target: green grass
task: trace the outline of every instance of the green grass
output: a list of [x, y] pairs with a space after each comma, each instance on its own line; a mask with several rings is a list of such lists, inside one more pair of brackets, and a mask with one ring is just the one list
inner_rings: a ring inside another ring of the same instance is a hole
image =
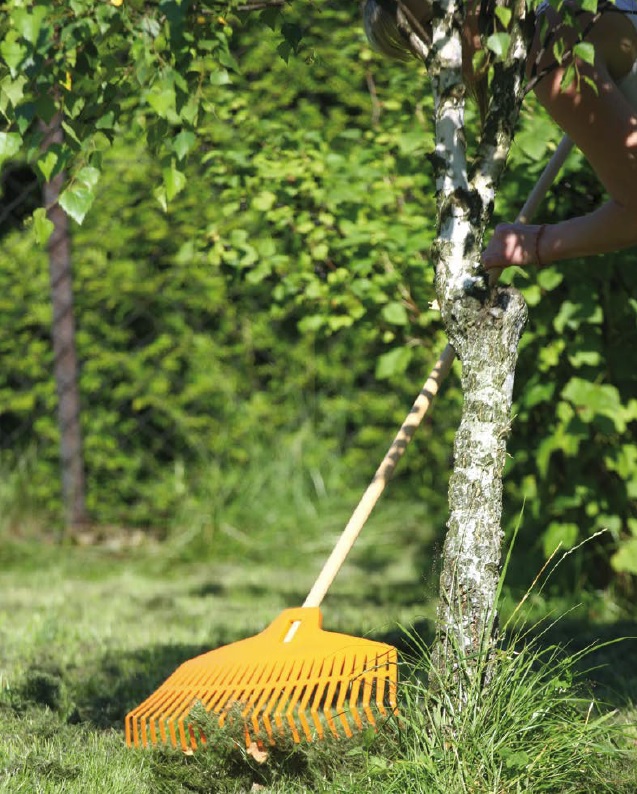
[[[455, 722], [441, 722], [426, 693], [427, 653], [435, 607], [435, 575], [431, 558], [424, 554], [434, 539], [422, 505], [383, 503], [370, 522], [323, 605], [325, 628], [392, 641], [403, 651], [412, 644], [398, 626], [412, 626], [420, 646], [417, 657], [404, 669], [400, 721], [387, 724], [379, 734], [363, 733], [354, 740], [277, 747], [261, 765], [227, 732], [216, 733], [205, 749], [190, 756], [166, 747], [144, 752], [126, 748], [123, 735], [123, 716], [163, 682], [178, 664], [208, 649], [256, 634], [286, 607], [300, 605], [355, 501], [344, 497], [290, 500], [291, 471], [277, 493], [253, 480], [250, 486], [268, 503], [268, 520], [257, 525], [259, 506], [233, 508], [230, 497], [220, 502], [220, 514], [237, 529], [234, 539], [222, 532], [206, 540], [202, 522], [185, 533], [173, 532], [165, 543], [150, 542], [130, 549], [124, 533], [114, 529], [101, 545], [86, 548], [3, 536], [0, 545], [0, 792], [111, 793], [250, 792], [422, 792], [428, 794], [547, 791], [637, 791], [635, 732], [627, 726], [636, 716], [632, 703], [637, 696], [634, 642], [612, 643], [614, 638], [635, 632], [631, 614], [592, 594], [553, 626], [551, 613], [564, 613], [571, 605], [542, 594], [529, 598], [519, 627], [529, 646], [502, 646], [497, 682], [486, 696], [476, 692], [472, 706]], [[577, 671], [589, 667], [592, 692], [578, 682]], [[203, 514], [204, 496], [190, 500], [190, 515]], [[559, 654], [555, 641], [571, 643], [571, 657]], [[503, 598], [503, 617], [513, 612], [514, 599]], [[585, 653], [583, 649], [600, 639], [611, 643]]]
[[395, 736], [398, 760], [384, 760], [376, 775], [383, 780], [377, 790], [389, 793], [406, 791], [443, 792], [603, 792], [614, 794], [633, 792], [637, 784], [633, 734], [617, 721], [615, 713], [596, 702], [578, 668], [588, 657], [587, 651], [568, 655], [556, 646], [546, 646], [536, 639], [525, 642], [519, 641], [499, 649], [492, 679], [486, 687], [470, 686], [465, 707], [458, 712], [444, 690], [432, 699], [423, 682], [429, 678], [431, 663], [426, 648], [413, 668], [417, 674], [403, 686], [404, 719]]
[[0, 539], [17, 535], [24, 538], [35, 535], [40, 535], [50, 517], [42, 506], [34, 504], [31, 485], [37, 457], [33, 450], [29, 450], [17, 459], [9, 458], [4, 454], [0, 452]]
[[[345, 518], [335, 507], [326, 532], [299, 533], [293, 552], [287, 546], [279, 557], [275, 536], [267, 561], [263, 538], [240, 557], [192, 561], [181, 539], [129, 549], [112, 538], [105, 546], [89, 547], [5, 540], [0, 547], [0, 792], [117, 792], [242, 791], [248, 777], [254, 782], [289, 775], [283, 789], [288, 791], [298, 777], [301, 791], [315, 778], [317, 763], [308, 766], [306, 754], [289, 750], [275, 773], [234, 761], [224, 773], [213, 755], [202, 753], [191, 759], [175, 751], [139, 752], [124, 747], [123, 722], [125, 714], [159, 686], [179, 663], [209, 649], [259, 632], [287, 606], [300, 606]], [[434, 614], [409, 554], [388, 553], [397, 542], [408, 550], [415, 534], [423, 535], [421, 510], [411, 510], [413, 520], [392, 524], [392, 510], [386, 508], [370, 523], [352, 561], [346, 566], [323, 606], [326, 628], [383, 637], [399, 621], [409, 623]]]
[[[261, 562], [180, 563], [167, 548], [155, 545], [122, 555], [94, 548], [22, 545], [5, 545], [0, 585], [0, 792], [182, 792], [249, 791], [255, 782], [271, 791], [589, 791], [602, 791], [589, 765], [613, 783], [613, 791], [632, 791], [637, 784], [631, 760], [608, 752], [618, 718], [599, 724], [585, 714], [590, 701], [583, 702], [568, 662], [559, 661], [555, 650], [519, 655], [503, 652], [501, 685], [487, 708], [476, 708], [455, 731], [453, 743], [422, 708], [426, 659], [416, 662], [410, 684], [403, 688], [403, 717], [400, 726], [390, 725], [380, 737], [362, 736], [357, 741], [278, 749], [262, 767], [233, 744], [214, 743], [214, 747], [190, 756], [168, 749], [138, 752], [124, 747], [122, 727], [124, 714], [151, 693], [180, 662], [208, 649], [255, 633], [286, 607], [300, 602], [321, 556], [309, 541], [295, 570]], [[364, 544], [324, 606], [326, 626], [351, 633], [398, 637], [396, 623], [410, 624], [432, 616], [432, 604], [409, 597], [397, 552], [387, 560], [385, 588], [396, 582], [399, 594], [386, 600], [374, 592], [378, 579], [370, 578], [369, 555], [392, 528], [386, 515], [371, 528], [367, 553]], [[528, 788], [533, 778], [527, 766], [547, 772], [540, 759], [551, 759], [572, 786]], [[532, 732], [534, 712], [547, 710], [540, 731]], [[582, 788], [580, 781], [596, 780], [595, 788]], [[624, 702], [623, 719], [633, 716]], [[598, 651], [608, 655], [615, 645]]]

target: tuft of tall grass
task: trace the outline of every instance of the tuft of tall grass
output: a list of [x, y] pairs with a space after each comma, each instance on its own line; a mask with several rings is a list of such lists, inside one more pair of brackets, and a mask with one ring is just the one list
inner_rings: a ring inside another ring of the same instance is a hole
[[271, 553], [273, 545], [282, 549], [300, 538], [321, 536], [320, 526], [340, 519], [345, 500], [344, 495], [355, 483], [349, 479], [339, 456], [327, 450], [325, 441], [318, 439], [309, 426], [304, 425], [282, 438], [278, 445], [263, 444], [256, 438], [251, 448], [242, 450], [244, 462], [213, 459], [188, 472], [181, 464], [175, 468], [174, 487], [180, 497], [169, 534], [169, 543], [187, 557], [213, 552], [236, 553], [249, 549], [252, 555], [262, 549], [264, 554]]
[[0, 457], [0, 537], [5, 539], [14, 538], [29, 538], [42, 535], [50, 523], [51, 516], [46, 513], [38, 498], [34, 495], [32, 484], [34, 479], [33, 474], [36, 464], [37, 457], [34, 450], [30, 450], [17, 457], [5, 455]]
[[[618, 641], [595, 643], [573, 653], [546, 638], [561, 621], [548, 618], [530, 625], [525, 621], [524, 608], [531, 593], [541, 590], [569, 551], [550, 568], [556, 550], [510, 616], [497, 643], [483, 641], [480, 659], [463, 660], [457, 649], [453, 659], [468, 672], [463, 679], [463, 699], [459, 702], [456, 687], [448, 687], [448, 671], [441, 673], [434, 662], [432, 651], [412, 632], [408, 632], [413, 655], [407, 665], [408, 677], [401, 687], [402, 701], [400, 718], [390, 725], [392, 749], [368, 768], [369, 790], [434, 794], [500, 794], [524, 792], [599, 793], [635, 792], [637, 785], [634, 744], [616, 712], [594, 698], [586, 679], [594, 668], [585, 668], [591, 655]], [[514, 537], [499, 582], [498, 603], [515, 541]], [[488, 625], [485, 637], [491, 634], [492, 625]]]
[[426, 686], [433, 669], [428, 649], [422, 647], [420, 660], [412, 662], [410, 679], [402, 685], [402, 703], [400, 719], [392, 726], [394, 750], [368, 769], [368, 780], [375, 790], [386, 792], [425, 792], [429, 794], [507, 792], [626, 792], [634, 790], [635, 778], [622, 784], [621, 774], [614, 775], [627, 755], [627, 743], [613, 712], [605, 710], [588, 692], [581, 669], [583, 661], [592, 648], [568, 655], [555, 644], [543, 648], [539, 639], [526, 637], [522, 643], [511, 640], [497, 649], [488, 684], [469, 688], [464, 708], [456, 710], [445, 699], [444, 690], [433, 698]]

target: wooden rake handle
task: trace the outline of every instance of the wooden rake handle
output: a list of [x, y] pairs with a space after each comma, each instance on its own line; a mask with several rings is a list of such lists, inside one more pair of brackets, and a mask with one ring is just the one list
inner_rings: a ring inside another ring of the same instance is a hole
[[[411, 409], [364, 493], [304, 602], [303, 607], [319, 607], [332, 583], [336, 577], [368, 518], [383, 492], [405, 450], [429, 408], [442, 383], [449, 372], [455, 358], [455, 350], [447, 344], [415, 401]], [[568, 137], [564, 136], [528, 198], [517, 218], [518, 222], [529, 222], [560, 170], [572, 148], [573, 144]], [[497, 271], [496, 281], [500, 271]]]

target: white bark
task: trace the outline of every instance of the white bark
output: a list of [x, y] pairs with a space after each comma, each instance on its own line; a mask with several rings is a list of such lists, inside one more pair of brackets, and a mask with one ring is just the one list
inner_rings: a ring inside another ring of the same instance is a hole
[[436, 130], [435, 164], [438, 207], [438, 237], [435, 249], [437, 296], [450, 341], [462, 363], [463, 413], [454, 448], [454, 468], [450, 483], [448, 531], [444, 548], [434, 657], [436, 674], [430, 683], [433, 691], [442, 687], [460, 709], [477, 674], [483, 677], [490, 667], [484, 664], [496, 633], [496, 602], [501, 560], [502, 473], [505, 461], [518, 342], [527, 315], [522, 297], [513, 291], [491, 288], [480, 263], [482, 236], [490, 219], [497, 183], [505, 164], [522, 95], [524, 41], [516, 29], [508, 62], [496, 68], [492, 89], [493, 99], [480, 148], [477, 165], [469, 170], [465, 150], [461, 31], [464, 11], [459, 0], [440, 0], [434, 19], [431, 55], [428, 60], [435, 98]]

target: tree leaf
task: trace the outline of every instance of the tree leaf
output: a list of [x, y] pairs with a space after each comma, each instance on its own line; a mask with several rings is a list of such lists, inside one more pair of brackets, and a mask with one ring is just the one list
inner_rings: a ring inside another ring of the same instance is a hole
[[101, 174], [97, 168], [90, 166], [86, 166], [78, 171], [70, 185], [61, 193], [59, 200], [60, 205], [70, 217], [74, 219], [78, 224], [82, 223], [94, 200], [95, 196], [95, 188]]
[[9, 68], [12, 77], [16, 77], [18, 73], [18, 69], [28, 52], [27, 48], [23, 44], [19, 42], [15, 31], [10, 30], [7, 34], [4, 40], [0, 45], [0, 54]]
[[15, 156], [20, 150], [22, 143], [22, 138], [19, 133], [11, 132], [0, 132], [0, 163]]
[[53, 119], [57, 111], [57, 107], [53, 98], [48, 95], [44, 95], [38, 97], [34, 104], [37, 115], [47, 124]]
[[498, 57], [503, 58], [508, 51], [510, 43], [510, 35], [505, 32], [498, 32], [490, 35], [487, 39], [486, 43], [488, 48]]
[[274, 6], [267, 7], [260, 13], [259, 18], [264, 24], [272, 30], [276, 30], [277, 25], [282, 16], [280, 7], [273, 5]]
[[505, 6], [496, 6], [494, 12], [496, 16], [501, 23], [504, 28], [508, 28], [511, 20], [512, 14], [511, 9]]
[[194, 148], [197, 139], [195, 133], [189, 130], [182, 130], [173, 141], [172, 148], [180, 161]]
[[171, 165], [163, 170], [163, 180], [166, 193], [166, 197], [167, 201], [172, 201], [184, 188], [187, 182], [185, 174], [173, 163]]
[[218, 69], [211, 72], [209, 77], [209, 81], [211, 85], [219, 87], [230, 84], [232, 81], [228, 72], [226, 69]]
[[395, 301], [384, 306], [381, 313], [383, 318], [390, 324], [400, 326], [404, 326], [408, 324], [408, 314], [403, 304], [399, 302]]
[[41, 245], [45, 245], [54, 229], [54, 223], [48, 219], [45, 208], [40, 207], [35, 210], [33, 214], [33, 228], [36, 242]]
[[285, 40], [290, 46], [291, 50], [296, 54], [298, 51], [299, 45], [303, 37], [303, 30], [299, 25], [292, 23], [286, 23], [281, 26], [281, 32]]
[[252, 206], [257, 210], [261, 212], [267, 212], [272, 209], [276, 201], [276, 195], [272, 192], [268, 190], [264, 190], [252, 199]]
[[562, 398], [572, 403], [578, 410], [578, 414], [583, 422], [593, 422], [599, 417], [604, 417], [606, 421], [610, 420], [618, 432], [624, 432], [626, 425], [626, 411], [622, 405], [618, 390], [614, 385], [594, 383], [582, 378], [572, 377], [562, 391]]
[[615, 571], [637, 575], [637, 538], [633, 537], [622, 541], [618, 550], [611, 559], [611, 564]]
[[388, 379], [396, 375], [401, 374], [407, 369], [412, 357], [412, 349], [404, 346], [395, 348], [380, 356], [376, 362], [375, 375], [377, 379], [381, 380]]
[[594, 65], [595, 57], [595, 47], [591, 42], [585, 41], [577, 43], [573, 48], [573, 54], [587, 64]]
[[50, 181], [59, 165], [59, 146], [50, 146], [45, 153], [40, 156], [36, 162], [36, 168], [46, 182]]
[[12, 22], [17, 30], [23, 38], [31, 44], [36, 45], [43, 22], [49, 12], [46, 6], [41, 6], [35, 6], [30, 10], [25, 8], [15, 9], [11, 16]]
[[81, 183], [77, 184], [73, 183], [60, 194], [59, 203], [68, 215], [79, 224], [82, 223], [94, 200], [95, 196], [93, 188]]
[[24, 96], [24, 88], [28, 81], [24, 75], [19, 75], [14, 79], [8, 75], [0, 82], [0, 96], [4, 97], [0, 103], [0, 109], [4, 112], [7, 106], [6, 101], [7, 99], [14, 108], [21, 102]]
[[577, 71], [572, 61], [567, 67], [561, 80], [560, 89], [565, 92], [572, 84], [576, 82], [577, 75]]
[[85, 166], [78, 171], [74, 178], [76, 182], [81, 183], [89, 188], [94, 188], [98, 183], [100, 176], [100, 171], [96, 168], [92, 166]]
[[579, 534], [579, 530], [578, 526], [572, 523], [568, 523], [552, 522], [543, 534], [542, 539], [544, 553], [547, 558], [558, 548], [565, 550], [572, 548], [578, 540]]
[[153, 90], [148, 93], [146, 99], [149, 105], [160, 118], [171, 119], [175, 116], [176, 100], [176, 96], [173, 82], [166, 79], [153, 87]]
[[572, 353], [569, 353], [569, 360], [572, 366], [577, 369], [583, 366], [598, 366], [602, 360], [602, 356], [600, 352], [595, 350], [576, 350]]

